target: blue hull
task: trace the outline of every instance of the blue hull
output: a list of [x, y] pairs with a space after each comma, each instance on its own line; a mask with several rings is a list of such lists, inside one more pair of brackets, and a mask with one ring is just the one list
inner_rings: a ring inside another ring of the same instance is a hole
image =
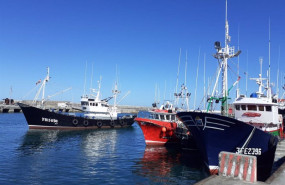
[[278, 142], [278, 138], [252, 126], [238, 120], [220, 115], [200, 112], [181, 112], [176, 114], [192, 134], [206, 164], [210, 171], [217, 169], [219, 164], [218, 154], [222, 151], [232, 152], [234, 153], [239, 152], [242, 154], [257, 156], [257, 180], [265, 181], [270, 176], [275, 154], [276, 147]]

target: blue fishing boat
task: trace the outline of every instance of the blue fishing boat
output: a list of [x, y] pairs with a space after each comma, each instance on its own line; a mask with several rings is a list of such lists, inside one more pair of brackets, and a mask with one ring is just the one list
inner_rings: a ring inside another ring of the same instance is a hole
[[[232, 87], [228, 89], [227, 78], [228, 59], [238, 56], [242, 51], [234, 52], [234, 47], [229, 46], [230, 39], [229, 32], [229, 27], [227, 19], [227, 0], [226, 1], [226, 12], [225, 35], [225, 47], [222, 49], [220, 42], [215, 42], [215, 48], [217, 52], [214, 56], [219, 62], [219, 67], [218, 74], [212, 95], [208, 100], [208, 112], [198, 112], [193, 111], [183, 112], [178, 112], [177, 115], [193, 136], [194, 139], [203, 157], [204, 162], [212, 174], [217, 173], [219, 168], [219, 161], [218, 156], [221, 151], [233, 152], [248, 155], [252, 155], [257, 157], [257, 180], [265, 181], [270, 175], [274, 159], [276, 147], [278, 142], [278, 138], [260, 129], [242, 121], [236, 119], [229, 116], [228, 109], [228, 101], [229, 91]], [[221, 114], [209, 113], [209, 110], [213, 102], [218, 102], [221, 101]], [[220, 74], [222, 74], [222, 96], [216, 98], [214, 94]], [[238, 83], [239, 79], [234, 84]]]

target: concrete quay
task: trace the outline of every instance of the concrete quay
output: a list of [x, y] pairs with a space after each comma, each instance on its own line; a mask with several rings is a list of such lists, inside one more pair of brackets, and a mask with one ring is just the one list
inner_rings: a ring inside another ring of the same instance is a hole
[[[56, 111], [67, 112], [80, 112], [81, 108], [81, 105], [78, 103], [73, 103], [65, 101], [48, 101], [46, 102], [45, 103], [45, 108], [48, 109], [52, 109]], [[21, 112], [21, 110], [19, 106], [16, 104], [19, 102], [27, 104], [32, 105], [32, 101], [30, 100], [24, 100], [22, 101], [15, 101], [14, 104], [10, 105], [7, 105], [3, 103], [5, 102], [0, 102], [0, 113], [16, 113]], [[137, 113], [142, 110], [146, 110], [150, 109], [150, 107], [136, 106], [120, 105], [116, 106], [118, 107], [119, 112], [124, 113]]]
[[0, 113], [7, 113], [12, 112], [16, 113], [21, 112], [21, 110], [19, 106], [17, 105], [7, 105], [3, 104], [1, 105], [0, 106]]
[[284, 139], [279, 142], [276, 150], [274, 163], [272, 175], [264, 182], [258, 181], [254, 183], [252, 183], [244, 181], [231, 177], [227, 177], [216, 175], [212, 175], [207, 178], [200, 181], [195, 184], [198, 185], [241, 185], [245, 184], [266, 185], [281, 185], [285, 184], [285, 139]]

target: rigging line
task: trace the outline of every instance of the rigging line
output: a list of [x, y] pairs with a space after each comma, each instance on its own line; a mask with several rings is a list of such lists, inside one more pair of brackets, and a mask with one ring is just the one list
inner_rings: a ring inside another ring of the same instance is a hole
[[[214, 80], [214, 78], [211, 78], [210, 83], [208, 83], [208, 86], [206, 92], [208, 92], [209, 91], [212, 84]], [[204, 95], [198, 107], [200, 109], [201, 109], [201, 105], [202, 105], [204, 98], [205, 100], [208, 95], [204, 94]], [[214, 76], [217, 76], [218, 71], [218, 67], [216, 71], [216, 72]]]
[[236, 77], [240, 76], [228, 65], [228, 69], [233, 73], [237, 76]]

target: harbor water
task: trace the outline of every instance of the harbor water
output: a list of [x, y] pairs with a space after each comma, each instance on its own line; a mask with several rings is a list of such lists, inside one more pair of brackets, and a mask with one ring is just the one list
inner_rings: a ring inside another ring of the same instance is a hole
[[22, 113], [11, 113], [9, 114], [0, 114], [0, 184], [80, 184], [171, 184], [193, 184], [208, 176], [197, 153], [195, 152], [187, 152], [177, 149], [161, 147], [146, 147], [143, 135], [138, 125], [135, 122], [130, 128], [89, 130], [75, 131], [45, 130], [30, 130]]

